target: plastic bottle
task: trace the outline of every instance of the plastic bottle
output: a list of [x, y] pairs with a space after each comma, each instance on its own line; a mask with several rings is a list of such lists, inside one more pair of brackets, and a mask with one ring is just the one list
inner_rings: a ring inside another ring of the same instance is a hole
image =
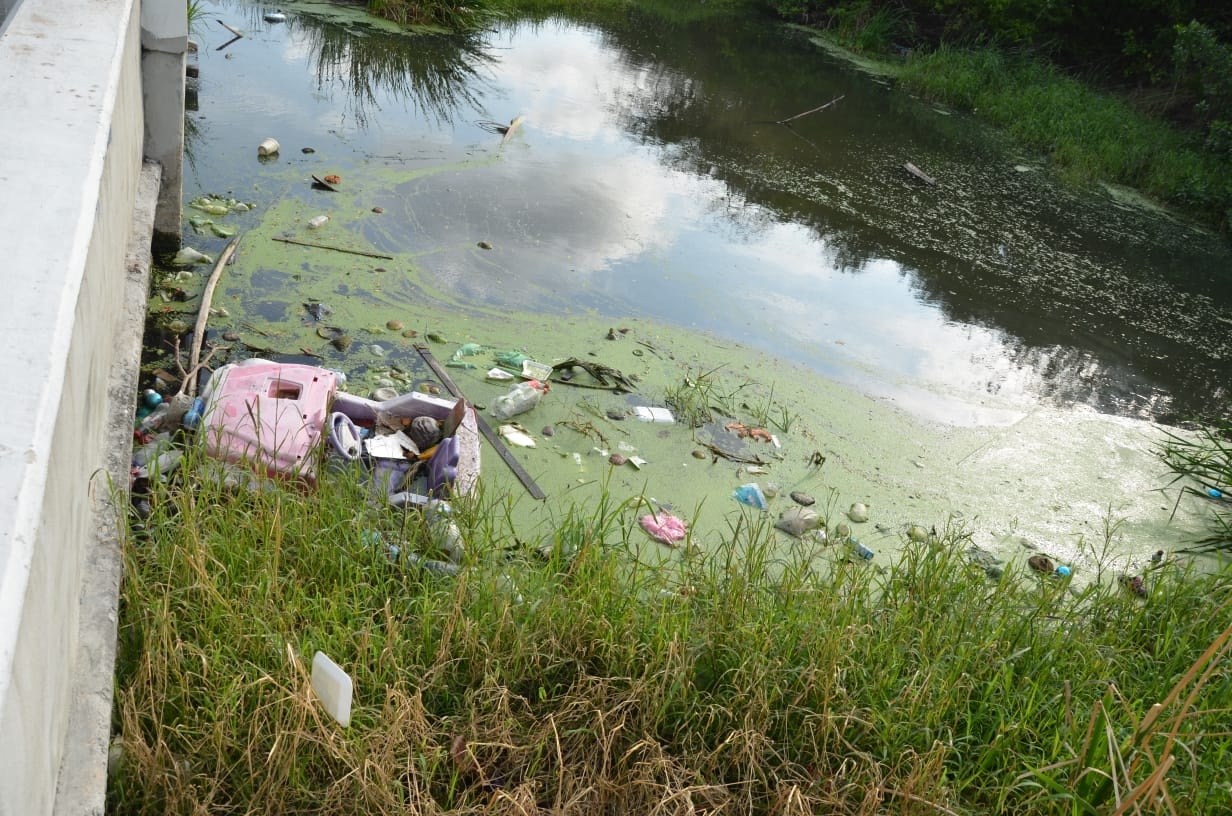
[[155, 459], [162, 453], [173, 449], [174, 445], [170, 433], [164, 432], [158, 434], [150, 441], [134, 450], [131, 462], [134, 467], [141, 468], [151, 461]]
[[429, 559], [409, 551], [404, 558], [407, 562], [431, 574], [442, 577], [452, 577], [458, 574], [459, 568], [457, 564], [433, 559]]
[[169, 403], [164, 402], [151, 412], [142, 417], [139, 424], [140, 430], [152, 430], [156, 431], [162, 428], [164, 420], [171, 412], [171, 407]]
[[196, 397], [183, 418], [181, 423], [184, 428], [189, 431], [195, 431], [200, 423], [204, 410], [204, 400], [200, 397]]
[[873, 551], [853, 537], [849, 537], [847, 541], [848, 545], [857, 556], [865, 560], [871, 560], [874, 556]]
[[492, 401], [491, 414], [498, 419], [506, 419], [526, 412], [534, 408], [548, 389], [544, 384], [536, 380], [531, 380], [518, 383], [508, 392]]
[[452, 508], [446, 501], [432, 499], [426, 507], [425, 519], [433, 531], [433, 536], [437, 544], [446, 554], [451, 562], [458, 564], [463, 560], [465, 553], [465, 547], [461, 532], [459, 528], [452, 518]]
[[317, 229], [323, 226], [330, 218], [328, 215], [319, 215], [310, 219], [307, 224], [310, 229]]

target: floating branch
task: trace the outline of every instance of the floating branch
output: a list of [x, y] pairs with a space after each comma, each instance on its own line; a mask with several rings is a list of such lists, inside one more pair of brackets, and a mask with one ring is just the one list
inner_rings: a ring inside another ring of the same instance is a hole
[[935, 186], [937, 183], [936, 179], [926, 174], [912, 163], [908, 162], [904, 164], [904, 169], [911, 175], [930, 186]]
[[775, 123], [781, 125], [786, 125], [790, 122], [795, 120], [824, 110], [832, 106], [844, 98], [846, 95], [841, 95], [816, 108], [776, 121]]
[[218, 20], [219, 24], [229, 31], [234, 35], [231, 39], [219, 46], [215, 51], [222, 51], [231, 45], [239, 39], [244, 37], [244, 34], [221, 20]]
[[286, 237], [274, 236], [273, 240], [285, 243], [328, 250], [374, 258], [393, 260], [393, 256], [389, 255], [361, 250], [351, 249], [334, 246]]
[[197, 373], [204, 364], [199, 359], [214, 292], [223, 270], [237, 248], [242, 236], [237, 236], [231, 240], [220, 254], [204, 289], [194, 329], [193, 341], [190, 353], [189, 368], [181, 384], [181, 392], [186, 392], [189, 397], [196, 397]]
[[725, 450], [717, 445], [710, 443], [701, 443], [715, 455], [730, 461], [744, 464], [763, 465], [769, 464], [765, 460], [755, 455], [751, 457], [745, 456]]

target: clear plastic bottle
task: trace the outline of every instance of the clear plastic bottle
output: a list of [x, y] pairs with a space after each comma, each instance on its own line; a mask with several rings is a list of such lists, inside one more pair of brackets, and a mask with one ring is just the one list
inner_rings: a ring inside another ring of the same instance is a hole
[[507, 419], [519, 414], [524, 413], [534, 408], [547, 390], [547, 386], [535, 379], [518, 383], [505, 394], [492, 401], [491, 414], [498, 419]]

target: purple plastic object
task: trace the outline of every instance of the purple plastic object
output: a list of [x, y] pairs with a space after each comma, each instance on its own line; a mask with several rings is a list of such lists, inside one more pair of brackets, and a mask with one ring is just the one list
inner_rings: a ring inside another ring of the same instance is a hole
[[361, 454], [361, 437], [359, 431], [351, 420], [346, 414], [336, 411], [329, 416], [328, 431], [328, 438], [331, 445], [337, 452], [349, 461], [355, 461], [359, 459]]
[[457, 476], [457, 467], [459, 460], [459, 443], [456, 436], [450, 436], [441, 441], [433, 455], [428, 461], [428, 491], [431, 496], [438, 497], [449, 492]]
[[382, 493], [387, 499], [400, 492], [411, 465], [409, 461], [403, 459], [381, 458], [375, 458], [373, 462], [371, 486], [374, 492]]

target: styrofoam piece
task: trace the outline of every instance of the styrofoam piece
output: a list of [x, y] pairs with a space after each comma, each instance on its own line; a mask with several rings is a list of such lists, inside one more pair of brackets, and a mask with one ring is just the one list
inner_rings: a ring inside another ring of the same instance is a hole
[[353, 691], [353, 682], [351, 677], [339, 666], [321, 651], [317, 651], [314, 656], [312, 665], [311, 684], [326, 711], [344, 728], [350, 725]]
[[634, 408], [634, 415], [640, 420], [648, 422], [663, 423], [674, 423], [674, 417], [669, 409], [662, 407], [655, 407], [639, 406]]
[[533, 360], [524, 360], [522, 364], [522, 375], [524, 378], [543, 381], [549, 380], [553, 370], [551, 366], [543, 363], [537, 362]]

